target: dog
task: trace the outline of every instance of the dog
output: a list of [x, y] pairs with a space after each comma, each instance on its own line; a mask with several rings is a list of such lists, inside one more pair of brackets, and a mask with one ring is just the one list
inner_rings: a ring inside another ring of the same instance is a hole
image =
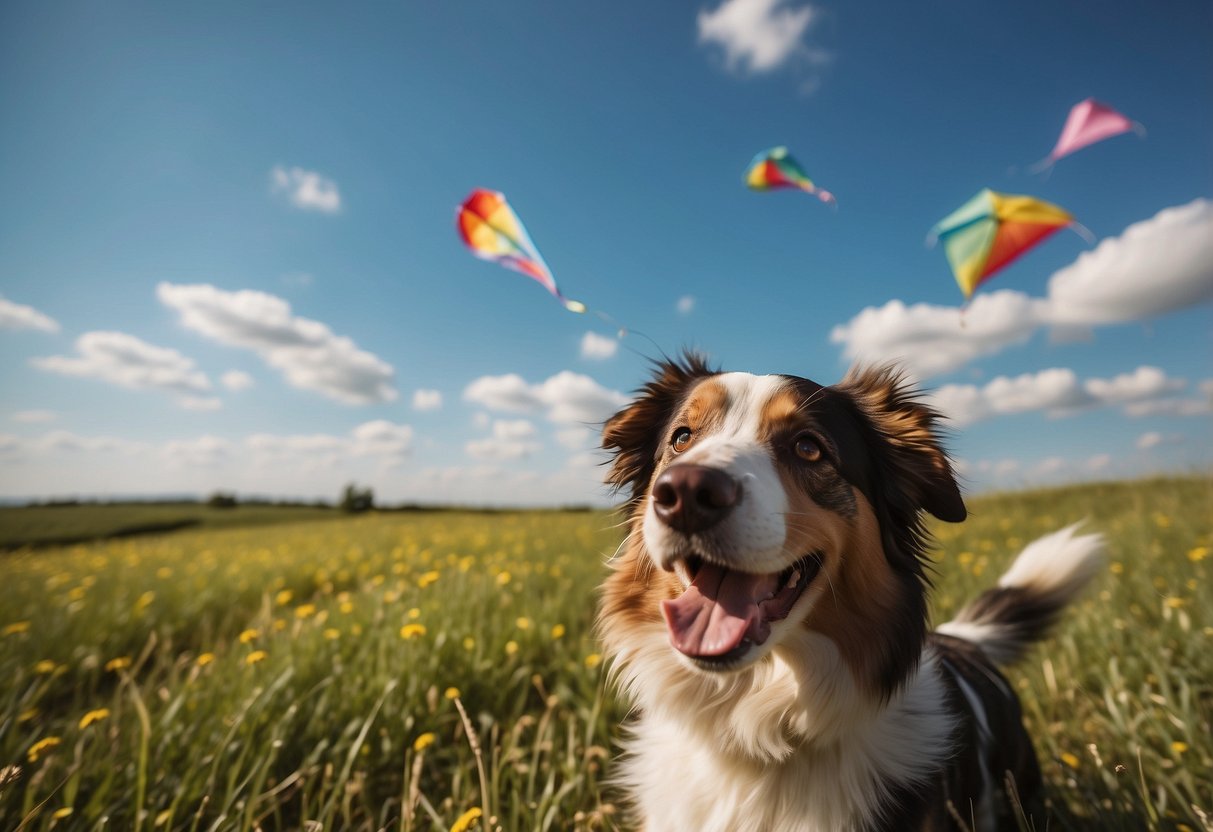
[[929, 536], [922, 513], [959, 523], [968, 513], [940, 437], [939, 418], [893, 368], [854, 368], [834, 387], [793, 376], [718, 372], [694, 354], [660, 362], [633, 402], [607, 421], [602, 432], [610, 484], [627, 493], [628, 532], [602, 589], [597, 628], [616, 683], [635, 706], [617, 778], [645, 832], [838, 832], [842, 830], [1010, 830], [1025, 816], [1043, 828], [1042, 778], [1017, 698], [1000, 670], [1040, 639], [1099, 567], [1103, 543], [1098, 535], [1076, 535], [1073, 525], [1029, 544], [997, 584], [931, 633], [927, 621]]

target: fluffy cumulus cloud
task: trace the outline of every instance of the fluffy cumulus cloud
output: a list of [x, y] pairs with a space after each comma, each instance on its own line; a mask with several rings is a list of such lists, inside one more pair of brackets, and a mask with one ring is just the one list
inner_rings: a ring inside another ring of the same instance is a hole
[[175, 350], [150, 344], [134, 336], [118, 332], [99, 331], [82, 334], [76, 341], [76, 356], [50, 356], [31, 359], [31, 364], [39, 369], [59, 374], [100, 380], [128, 389], [151, 389], [183, 395], [186, 403], [192, 395], [209, 392], [212, 386], [206, 375], [197, 369], [193, 361]]
[[585, 332], [580, 344], [580, 354], [582, 358], [592, 360], [604, 360], [612, 357], [616, 354], [618, 347], [618, 340], [614, 338], [600, 335], [593, 332]]
[[1009, 346], [1027, 341], [1045, 319], [1045, 303], [1016, 291], [1002, 290], [977, 295], [963, 317], [959, 308], [921, 303], [908, 306], [899, 300], [891, 300], [883, 306], [866, 308], [848, 323], [834, 327], [830, 334], [831, 342], [842, 346], [844, 358], [863, 363], [896, 362], [912, 374], [923, 378], [955, 370], [980, 357], [1000, 352]]
[[1103, 406], [1126, 406], [1173, 397], [1187, 385], [1183, 380], [1170, 378], [1159, 368], [1143, 366], [1131, 373], [1119, 375], [1111, 379], [1092, 378], [1082, 382], [1071, 369], [1055, 368], [1013, 377], [999, 376], [983, 386], [963, 384], [943, 385], [930, 395], [931, 404], [957, 426], [964, 426], [995, 417], [1031, 412], [1043, 412], [1055, 417], [1067, 415], [1086, 409]]
[[222, 409], [223, 405], [222, 400], [216, 397], [183, 396], [177, 400], [177, 404], [183, 409], [198, 412], [210, 412]]
[[492, 426], [492, 436], [468, 442], [464, 447], [468, 455], [478, 460], [495, 461], [518, 459], [528, 456], [538, 451], [542, 446], [535, 438], [537, 432], [533, 423], [524, 419], [516, 420], [495, 420]]
[[1034, 298], [1012, 290], [978, 293], [962, 319], [959, 307], [904, 303], [893, 299], [882, 306], [866, 308], [849, 321], [833, 328], [829, 340], [841, 346], [845, 358], [862, 361], [898, 361], [921, 378], [953, 371], [981, 357], [992, 355], [1024, 342], [1043, 327], [1052, 327], [1061, 332], [1098, 325], [1147, 319], [1213, 299], [1213, 202], [1200, 198], [1186, 205], [1165, 209], [1153, 217], [1130, 226], [1121, 235], [1104, 239], [1097, 247], [1051, 277], [1046, 298]]
[[244, 444], [260, 464], [315, 464], [332, 465], [348, 458], [374, 458], [386, 463], [397, 462], [411, 452], [415, 433], [411, 426], [382, 420], [375, 420], [358, 425], [348, 435], [318, 434], [295, 435], [255, 434], [246, 438]]
[[0, 329], [17, 330], [33, 330], [54, 333], [60, 330], [58, 322], [31, 306], [15, 303], [0, 295]]
[[414, 392], [412, 399], [412, 405], [413, 409], [420, 412], [435, 411], [441, 409], [443, 402], [442, 394], [439, 390], [425, 389], [419, 389]]
[[230, 458], [234, 450], [233, 444], [225, 439], [209, 435], [205, 435], [196, 439], [182, 440], [175, 440], [164, 443], [160, 450], [160, 457], [172, 465], [187, 467], [212, 467], [222, 463]]
[[221, 384], [230, 391], [235, 392], [239, 392], [253, 387], [255, 383], [251, 375], [245, 372], [237, 370], [231, 370], [223, 374], [219, 379]]
[[207, 284], [182, 285], [162, 283], [156, 289], [161, 302], [177, 311], [184, 326], [222, 344], [253, 350], [270, 366], [280, 371], [292, 386], [319, 393], [342, 403], [359, 405], [391, 401], [398, 397], [393, 385], [394, 370], [388, 363], [359, 347], [349, 338], [336, 335], [324, 323], [293, 315], [289, 302], [276, 296], [253, 290], [229, 292]]
[[341, 208], [341, 198], [336, 182], [316, 172], [297, 167], [286, 168], [280, 165], [273, 168], [270, 175], [272, 192], [283, 196], [297, 208], [331, 214], [339, 212]]
[[463, 393], [464, 400], [490, 410], [514, 413], [544, 413], [549, 420], [561, 425], [589, 425], [603, 422], [629, 401], [625, 395], [601, 386], [590, 377], [568, 371], [563, 371], [538, 384], [530, 384], [516, 374], [482, 377], [470, 383]]
[[1093, 325], [1147, 319], [1213, 298], [1213, 201], [1198, 199], [1186, 205], [1165, 209], [1153, 217], [1129, 226], [1120, 236], [1106, 238], [1093, 250], [1082, 253], [1073, 264], [1056, 272], [1048, 283], [1048, 297], [1051, 322], [1058, 325]]
[[700, 11], [697, 18], [699, 42], [723, 48], [727, 66], [735, 71], [757, 74], [776, 70], [798, 56], [822, 60], [822, 53], [808, 48], [803, 40], [818, 13], [813, 6], [788, 2], [784, 0], [726, 0], [714, 9]]

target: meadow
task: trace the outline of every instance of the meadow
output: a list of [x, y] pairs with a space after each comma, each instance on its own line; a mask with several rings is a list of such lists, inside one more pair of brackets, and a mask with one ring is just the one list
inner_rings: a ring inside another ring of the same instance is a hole
[[[0, 829], [167, 830], [470, 830], [628, 829], [626, 808], [609, 783], [612, 756], [627, 707], [613, 695], [592, 631], [596, 588], [623, 533], [606, 512], [411, 513], [260, 526], [208, 529], [0, 553]], [[1079, 519], [1109, 538], [1108, 568], [1050, 641], [1012, 671], [1051, 791], [1054, 811], [1049, 829], [1213, 830], [1213, 511], [1213, 481], [1190, 478], [1092, 485], [972, 499], [968, 523], [937, 526], [935, 616], [938, 621], [991, 582], [1022, 544]]]

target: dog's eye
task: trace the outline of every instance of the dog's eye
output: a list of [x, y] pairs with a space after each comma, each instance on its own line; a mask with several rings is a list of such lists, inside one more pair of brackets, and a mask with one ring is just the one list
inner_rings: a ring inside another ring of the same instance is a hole
[[680, 453], [688, 447], [691, 441], [692, 433], [690, 429], [686, 427], [682, 427], [675, 430], [671, 440], [671, 446], [675, 453]]
[[823, 452], [820, 444], [812, 435], [800, 435], [795, 441], [794, 446], [795, 453], [803, 460], [809, 462], [816, 462], [822, 458]]

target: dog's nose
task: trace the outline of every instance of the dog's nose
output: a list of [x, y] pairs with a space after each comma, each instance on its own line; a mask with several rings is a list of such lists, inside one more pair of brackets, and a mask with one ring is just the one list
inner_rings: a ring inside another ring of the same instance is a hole
[[675, 530], [688, 534], [704, 531], [721, 521], [737, 503], [740, 497], [740, 485], [729, 473], [710, 467], [687, 464], [670, 466], [655, 481], [652, 493], [654, 511], [660, 520]]

